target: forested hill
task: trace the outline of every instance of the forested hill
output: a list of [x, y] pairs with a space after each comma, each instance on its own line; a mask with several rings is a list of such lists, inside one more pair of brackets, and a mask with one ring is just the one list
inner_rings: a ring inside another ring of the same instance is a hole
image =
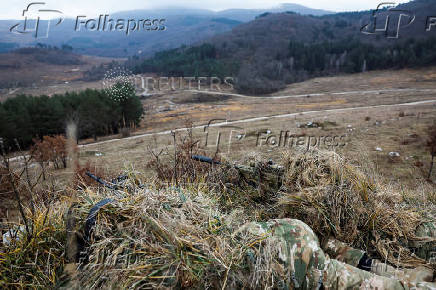
[[[154, 58], [143, 61], [133, 58], [130, 62], [136, 72], [155, 72], [172, 75], [215, 75], [222, 76], [232, 74], [238, 77], [238, 87], [240, 91], [254, 93], [269, 93], [282, 88], [285, 84], [304, 80], [310, 77], [330, 74], [359, 72], [367, 70], [410, 67], [436, 63], [436, 24], [430, 31], [426, 31], [427, 16], [436, 15], [436, 1], [426, 0], [417, 0], [396, 7], [396, 11], [383, 11], [378, 14], [379, 22], [383, 22], [389, 12], [392, 20], [388, 32], [389, 36], [395, 35], [396, 16], [407, 11], [415, 18], [414, 22], [406, 27], [407, 17], [402, 18], [398, 38], [388, 38], [381, 32], [373, 34], [362, 34], [361, 29], [364, 25], [373, 23], [373, 11], [332, 14], [319, 17], [302, 15], [291, 12], [259, 15], [256, 20], [236, 27], [231, 31], [209, 39], [194, 47], [185, 47], [156, 54]], [[372, 26], [368, 26], [369, 32]]]
[[[237, 25], [252, 20], [258, 15], [268, 12], [274, 13], [292, 11], [303, 14], [324, 15], [332, 12], [316, 9], [312, 9], [298, 4], [283, 4], [277, 7], [265, 9], [234, 9], [219, 11], [203, 9], [174, 8], [145, 10], [139, 9], [109, 14], [111, 19], [164, 19], [166, 30], [140, 30], [127, 36], [125, 31], [95, 31], [83, 29], [75, 32], [76, 19], [66, 19], [61, 25], [50, 27], [50, 33], [48, 38], [37, 40], [42, 41], [47, 45], [58, 46], [65, 44], [73, 47], [75, 52], [81, 54], [109, 57], [126, 57], [136, 54], [149, 56], [158, 51], [179, 47], [183, 44], [188, 45], [230, 30]], [[16, 48], [36, 45], [33, 35], [18, 35], [10, 32], [10, 27], [18, 23], [18, 20], [0, 20], [0, 52], [7, 52]], [[95, 14], [94, 19], [99, 17]], [[21, 17], [17, 13], [17, 18]]]

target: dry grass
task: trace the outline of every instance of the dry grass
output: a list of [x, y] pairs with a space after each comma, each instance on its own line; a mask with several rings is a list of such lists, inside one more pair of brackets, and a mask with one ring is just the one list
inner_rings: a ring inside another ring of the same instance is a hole
[[[97, 211], [95, 226], [87, 239], [86, 257], [79, 268], [80, 286], [87, 288], [190, 288], [195, 289], [214, 288], [264, 288], [282, 274], [273, 267], [275, 254], [274, 249], [265, 248], [256, 269], [247, 269], [247, 261], [263, 240], [258, 237], [235, 235], [244, 224], [251, 221], [262, 221], [282, 217], [297, 218], [308, 224], [321, 238], [334, 236], [338, 239], [368, 251], [374, 257], [382, 258], [395, 265], [410, 267], [427, 263], [413, 255], [407, 247], [408, 242], [435, 243], [434, 239], [421, 239], [415, 236], [415, 230], [425, 219], [424, 213], [418, 210], [433, 207], [432, 195], [425, 196], [428, 207], [417, 207], [409, 203], [404, 194], [394, 194], [390, 187], [381, 185], [334, 152], [316, 151], [287, 154], [284, 159], [285, 173], [281, 190], [263, 198], [257, 196], [263, 184], [250, 184], [243, 179], [235, 181], [236, 172], [230, 173], [230, 163], [214, 171], [214, 177], [222, 186], [210, 186], [202, 181], [210, 175], [209, 171], [200, 172], [192, 179], [193, 173], [178, 176], [180, 184], [176, 185], [174, 179], [169, 179], [164, 187], [161, 183], [148, 184], [133, 170], [126, 173], [129, 177], [119, 189], [112, 190], [84, 185], [76, 191], [77, 203], [78, 229], [84, 233], [91, 209], [100, 201], [109, 198], [114, 200]], [[0, 248], [1, 286], [13, 288], [28, 287], [51, 287], [59, 283], [59, 277], [64, 261], [65, 229], [61, 214], [71, 201], [65, 201], [49, 212], [42, 206], [34, 217], [34, 236], [26, 236], [10, 246]], [[259, 156], [253, 155], [246, 158], [247, 162], [259, 161]], [[184, 152], [191, 152], [188, 145], [178, 156]], [[191, 183], [181, 183], [188, 176]], [[229, 189], [229, 184], [231, 180], [235, 186]]]
[[[234, 226], [231, 215], [227, 216], [220, 212], [214, 202], [199, 192], [173, 188], [169, 188], [158, 191], [138, 190], [133, 195], [105, 195], [118, 200], [100, 209], [89, 249], [89, 263], [84, 265], [81, 278], [82, 286], [92, 288], [127, 288], [134, 287], [146, 289], [171, 287], [186, 288], [220, 288], [227, 283], [225, 279], [232, 265], [234, 250], [228, 240]], [[81, 207], [82, 214], [86, 216], [93, 204], [85, 201], [99, 200], [102, 196], [83, 196]]]
[[[0, 288], [7, 289], [41, 289], [54, 287], [63, 271], [64, 260], [65, 230], [63, 219], [63, 205], [57, 205], [56, 207], [48, 208], [41, 206], [36, 209], [35, 215], [27, 212], [28, 218], [32, 225], [31, 234], [19, 231], [12, 236], [18, 239], [12, 238], [11, 246], [0, 245]], [[17, 228], [21, 225], [8, 224], [9, 228]]]
[[[316, 150], [310, 153], [295, 153], [285, 157], [286, 167], [287, 172], [284, 179], [286, 188], [278, 203], [284, 207], [282, 215], [299, 219], [307, 223], [321, 238], [327, 238], [331, 236], [365, 250], [372, 254], [398, 266], [413, 267], [421, 265], [428, 265], [426, 261], [413, 255], [407, 246], [415, 241], [424, 242], [422, 238], [415, 236], [416, 228], [427, 219], [434, 220], [432, 216], [424, 216], [419, 208], [413, 207], [405, 202], [400, 194], [390, 191], [388, 187], [379, 184], [369, 178], [358, 168], [348, 163], [336, 153]], [[426, 242], [431, 243], [436, 243], [434, 239]], [[433, 206], [430, 201], [428, 211]]]
[[[81, 219], [83, 223], [93, 205], [104, 197], [116, 200], [100, 210], [88, 250], [89, 260], [82, 270], [81, 282], [84, 287], [120, 288], [137, 287], [148, 289], [169, 287], [201, 289], [206, 288], [263, 287], [272, 282], [271, 278], [280, 274], [271, 267], [274, 257], [273, 249], [266, 248], [258, 269], [247, 269], [247, 250], [253, 251], [263, 239], [247, 236], [235, 236], [235, 232], [248, 221], [258, 221], [281, 217], [297, 218], [309, 224], [320, 237], [332, 236], [366, 250], [374, 257], [382, 258], [395, 265], [410, 267], [421, 265], [429, 266], [427, 262], [412, 255], [407, 246], [408, 242], [435, 243], [436, 241], [415, 237], [415, 229], [426, 219], [419, 209], [405, 202], [401, 194], [395, 194], [386, 186], [381, 185], [335, 153], [324, 151], [311, 151], [286, 156], [284, 160], [286, 171], [283, 190], [267, 202], [253, 197], [257, 194], [254, 187], [248, 188], [241, 184], [238, 194], [230, 194], [227, 187], [206, 188], [195, 181], [189, 187], [177, 186], [173, 183], [158, 190], [137, 187], [138, 181], [133, 182], [129, 190], [112, 192], [94, 190], [90, 187], [82, 193], [80, 204]], [[231, 179], [224, 169], [220, 171], [222, 184]], [[264, 207], [265, 215], [258, 214], [257, 208]], [[246, 161], [258, 159], [253, 156]]]

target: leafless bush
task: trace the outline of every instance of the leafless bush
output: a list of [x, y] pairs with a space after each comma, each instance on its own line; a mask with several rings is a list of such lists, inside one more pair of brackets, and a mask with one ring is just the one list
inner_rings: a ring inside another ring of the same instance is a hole
[[[31, 159], [24, 155], [20, 158], [22, 158], [24, 162], [24, 168], [20, 174], [15, 173], [11, 166], [11, 161], [7, 154], [6, 149], [4, 145], [3, 140], [0, 140], [0, 149], [1, 163], [3, 167], [2, 173], [3, 177], [2, 179], [3, 183], [2, 187], [7, 188], [12, 197], [15, 201], [15, 205], [19, 212], [22, 219], [23, 220], [28, 237], [30, 239], [32, 235], [32, 225], [28, 221], [28, 220], [23, 203], [25, 198], [25, 193], [30, 193], [31, 203], [30, 201], [32, 215], [34, 212], [34, 202], [32, 194], [32, 189], [33, 191], [35, 185], [32, 185], [29, 174], [28, 165], [30, 160]], [[25, 191], [20, 185], [21, 185], [20, 179], [25, 175], [27, 178], [27, 187]]]
[[[179, 184], [180, 183], [189, 183], [197, 181], [204, 181], [210, 176], [213, 169], [213, 165], [198, 162], [192, 159], [192, 155], [205, 155], [205, 151], [199, 146], [199, 141], [194, 138], [192, 133], [192, 129], [188, 129], [186, 133], [179, 133], [173, 132], [174, 151], [170, 152], [168, 148], [160, 149], [154, 149], [149, 146], [148, 149], [149, 154], [153, 157], [151, 161], [148, 162], [147, 167], [155, 171], [158, 179], [162, 182]], [[213, 160], [217, 161], [219, 160], [217, 153]], [[186, 127], [192, 128], [192, 123]], [[155, 148], [159, 146], [154, 146]]]
[[34, 228], [33, 223], [35, 219], [35, 215], [37, 204], [42, 205], [49, 210], [54, 200], [58, 198], [56, 195], [59, 191], [56, 186], [54, 179], [47, 180], [43, 180], [43, 176], [47, 176], [45, 170], [40, 171], [32, 167], [36, 160], [32, 154], [28, 154], [22, 151], [17, 140], [16, 143], [17, 152], [22, 152], [22, 154], [13, 158], [9, 157], [8, 153], [3, 143], [0, 138], [0, 193], [3, 193], [3, 198], [7, 200], [7, 203], [2, 203], [4, 206], [3, 211], [7, 210], [12, 211], [18, 211], [26, 229], [26, 238], [31, 239], [34, 233]]
[[[42, 141], [40, 140], [34, 140], [35, 145], [31, 148], [30, 152], [32, 157], [38, 162], [44, 171], [46, 163], [53, 162], [55, 169], [67, 168], [68, 151], [67, 148], [67, 139], [61, 135], [52, 137], [50, 136], [44, 136]], [[77, 150], [77, 146], [76, 148], [73, 150]]]

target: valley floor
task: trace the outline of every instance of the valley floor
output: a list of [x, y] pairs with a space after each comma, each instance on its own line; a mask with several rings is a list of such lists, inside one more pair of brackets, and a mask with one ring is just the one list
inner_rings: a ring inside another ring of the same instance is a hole
[[[194, 137], [210, 156], [219, 151], [221, 157], [241, 162], [242, 156], [249, 154], [278, 160], [284, 151], [313, 148], [333, 150], [375, 171], [388, 181], [398, 185], [414, 187], [423, 183], [430, 164], [430, 155], [426, 147], [427, 128], [436, 121], [436, 66], [428, 69], [367, 72], [360, 74], [318, 78], [291, 85], [282, 91], [269, 96], [245, 96], [232, 91], [181, 91], [163, 92], [144, 99], [145, 117], [141, 126], [133, 132], [131, 137], [122, 139], [118, 136], [101, 137], [96, 143], [92, 140], [82, 140], [80, 148], [80, 163], [89, 162], [109, 173], [115, 174], [125, 166], [130, 165], [139, 170], [147, 170], [146, 165], [153, 157], [152, 152], [162, 152], [162, 158], [171, 157], [173, 150], [173, 138], [170, 131], [176, 130], [177, 140], [187, 135], [187, 128], [192, 128]], [[71, 89], [76, 90], [80, 87], [98, 87], [98, 83], [71, 83]], [[68, 170], [54, 172], [60, 179], [71, 174]]]
[[[150, 149], [171, 153], [173, 141], [170, 130], [177, 130], [179, 136], [186, 135], [186, 128], [192, 127], [194, 133], [211, 156], [218, 150], [223, 157], [238, 160], [246, 153], [277, 159], [283, 151], [294, 150], [298, 147], [316, 147], [335, 150], [358, 162], [363, 160], [390, 181], [400, 181], [413, 187], [422, 182], [430, 163], [430, 155], [425, 147], [427, 139], [426, 130], [436, 119], [436, 68], [415, 70], [380, 71], [344, 76], [319, 78], [288, 86], [285, 90], [270, 96], [243, 96], [234, 92], [186, 91], [165, 93], [143, 100], [146, 112], [142, 127], [135, 132], [132, 138], [103, 140], [99, 143], [86, 145], [80, 150], [103, 152], [103, 156], [89, 158], [94, 162], [101, 164], [124, 164], [132, 162], [136, 168], [143, 168], [147, 159], [151, 158]], [[342, 137], [345, 141], [345, 146], [331, 142], [330, 138], [338, 139]], [[396, 158], [388, 155], [392, 152], [400, 153]], [[221, 138], [216, 147], [218, 134]], [[206, 126], [211, 120], [210, 127]]]

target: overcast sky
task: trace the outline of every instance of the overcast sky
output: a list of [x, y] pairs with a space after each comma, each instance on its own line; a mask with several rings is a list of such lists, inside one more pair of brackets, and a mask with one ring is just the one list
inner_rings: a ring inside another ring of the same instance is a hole
[[368, 0], [361, 0], [357, 1], [349, 0], [236, 0], [169, 0], [150, 1], [144, 0], [66, 0], [35, 0], [31, 1], [15, 0], [3, 0], [4, 2], [0, 10], [0, 19], [21, 19], [22, 12], [29, 3], [36, 2], [45, 2], [47, 9], [56, 9], [61, 11], [68, 16], [75, 17], [78, 15], [96, 15], [121, 11], [140, 9], [146, 9], [176, 7], [181, 7], [216, 10], [222, 10], [232, 8], [270, 8], [278, 5], [282, 3], [297, 3], [308, 7], [336, 11], [350, 11], [375, 9], [378, 4], [382, 2], [389, 2], [402, 3], [410, 1]]

